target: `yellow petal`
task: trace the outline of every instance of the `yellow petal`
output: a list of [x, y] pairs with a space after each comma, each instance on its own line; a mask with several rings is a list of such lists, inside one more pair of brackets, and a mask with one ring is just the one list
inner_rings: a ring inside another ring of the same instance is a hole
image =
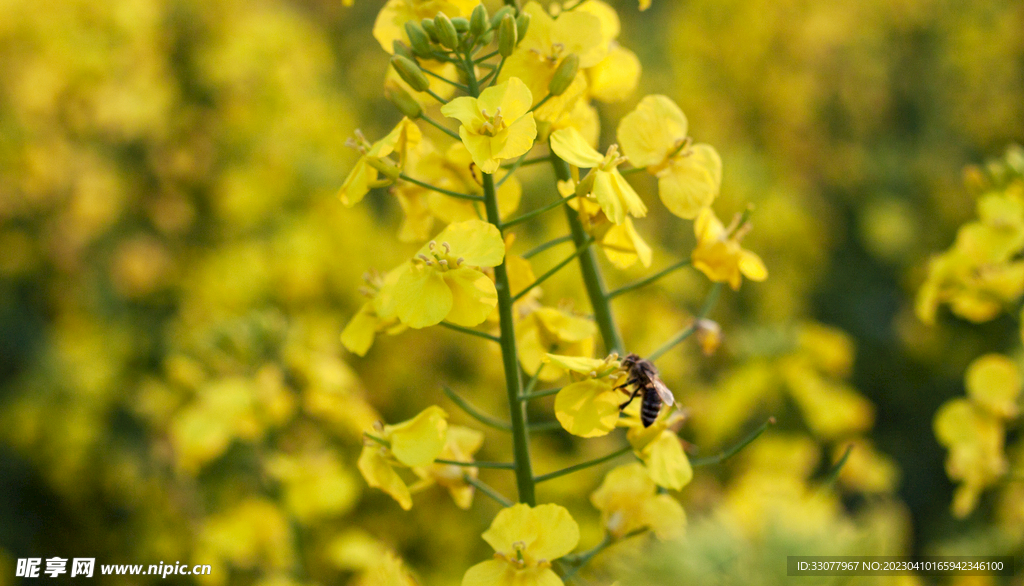
[[[525, 154], [531, 150], [537, 135], [537, 127], [533, 112], [517, 119], [500, 137], [501, 143], [500, 148], [493, 149], [495, 159], [503, 160], [515, 158]], [[492, 173], [495, 171], [484, 171]]]
[[[494, 137], [475, 133], [469, 130], [467, 126], [464, 125], [460, 127], [459, 133], [463, 143], [471, 155], [474, 163], [479, 167], [482, 172], [492, 174], [499, 168], [500, 161], [494, 157], [492, 148]], [[499, 148], [503, 145], [498, 144]]]
[[531, 567], [519, 569], [502, 560], [488, 560], [471, 567], [464, 576], [461, 586], [564, 586], [562, 580], [549, 568]]
[[595, 66], [587, 71], [591, 94], [594, 99], [604, 102], [620, 102], [625, 100], [636, 90], [641, 74], [641, 64], [637, 56], [631, 51], [615, 44], [607, 56]]
[[470, 327], [475, 326], [485, 321], [497, 304], [497, 294], [494, 284], [491, 279], [479, 271], [468, 266], [444, 272], [443, 276], [451, 291], [453, 302], [450, 310], [445, 319], [455, 324]]
[[667, 430], [662, 432], [654, 442], [648, 447], [648, 451], [644, 460], [652, 479], [657, 485], [674, 490], [680, 490], [692, 480], [693, 474], [692, 468], [679, 440], [672, 432]]
[[498, 512], [487, 531], [482, 534], [483, 539], [498, 553], [508, 553], [514, 551], [516, 542], [531, 543], [536, 539], [538, 529], [535, 524], [530, 505], [520, 503], [503, 509]]
[[545, 357], [545, 361], [564, 369], [583, 374], [588, 374], [592, 372], [598, 372], [607, 366], [605, 360], [581, 356], [569, 356], [552, 354], [548, 353]]
[[539, 534], [534, 542], [528, 545], [528, 550], [531, 556], [539, 560], [546, 560], [551, 561], [571, 553], [578, 544], [580, 535], [578, 525], [565, 508], [555, 504], [543, 504], [534, 508], [532, 512], [535, 524], [540, 528]]
[[622, 224], [612, 226], [605, 234], [601, 242], [602, 247], [608, 260], [617, 268], [624, 269], [634, 264], [639, 259], [644, 267], [649, 267], [652, 260], [652, 250], [636, 231], [631, 220], [627, 217]]
[[642, 515], [644, 525], [649, 526], [659, 540], [675, 539], [682, 536], [685, 532], [686, 520], [686, 515], [682, 505], [668, 494], [661, 494], [646, 502]]
[[349, 351], [359, 356], [364, 356], [374, 341], [378, 319], [373, 310], [373, 301], [367, 301], [345, 327], [341, 334], [341, 342]]
[[425, 466], [433, 462], [444, 448], [447, 429], [447, 413], [438, 406], [430, 406], [411, 419], [398, 424], [385, 426], [385, 435], [390, 440], [392, 452], [399, 461], [408, 466]]
[[378, 488], [393, 497], [404, 510], [410, 510], [412, 506], [411, 495], [408, 488], [402, 479], [391, 467], [381, 452], [380, 446], [364, 446], [356, 465], [369, 486]]
[[345, 180], [338, 193], [338, 197], [345, 206], [352, 207], [361, 201], [369, 190], [369, 184], [377, 180], [378, 176], [378, 172], [372, 167], [365, 162], [365, 158], [360, 158]]
[[620, 224], [624, 221], [626, 214], [624, 203], [620, 198], [616, 192], [612, 178], [612, 174], [600, 169], [593, 169], [590, 173], [594, 177], [592, 190], [592, 194], [596, 199], [605, 215], [615, 224]]
[[588, 144], [585, 138], [574, 128], [565, 128], [551, 133], [550, 142], [551, 148], [558, 156], [571, 165], [583, 168], [590, 168], [598, 166], [603, 160], [603, 156]]
[[644, 217], [648, 210], [640, 197], [617, 169], [613, 169], [610, 173], [612, 184], [618, 198], [622, 200], [629, 214], [635, 217]]
[[999, 354], [987, 354], [973, 361], [966, 370], [965, 379], [968, 396], [975, 402], [999, 417], [1008, 419], [1016, 416], [1019, 411], [1017, 402], [1022, 386], [1021, 374], [1016, 364], [1007, 357]]
[[760, 257], [756, 254], [750, 251], [742, 250], [739, 259], [739, 270], [744, 276], [753, 281], [764, 281], [768, 276], [768, 272], [766, 267]]
[[686, 219], [695, 219], [701, 210], [710, 206], [718, 195], [721, 182], [722, 164], [719, 156], [713, 147], [705, 144], [698, 144], [691, 147], [690, 154], [685, 156], [677, 155], [672, 158], [667, 168], [659, 173], [659, 196], [666, 208], [676, 216]]
[[[443, 115], [449, 118], [454, 118], [458, 120], [465, 126], [471, 128], [477, 128], [484, 121], [479, 109], [477, 100], [471, 97], [463, 96], [454, 99], [442, 106], [440, 110]], [[488, 113], [493, 115], [493, 111]]]
[[422, 328], [438, 324], [448, 315], [453, 303], [452, 293], [440, 272], [428, 266], [414, 266], [403, 273], [395, 285], [394, 294], [394, 302], [397, 315], [402, 322], [413, 328]]
[[[439, 234], [434, 239], [437, 245], [447, 242], [451, 249], [451, 256], [463, 258], [465, 264], [471, 266], [493, 267], [501, 264], [505, 253], [505, 247], [499, 230], [493, 224], [477, 219], [450, 224]], [[424, 248], [419, 252], [426, 254], [430, 248]]]
[[[500, 106], [502, 118], [508, 120], [518, 120], [526, 115], [534, 103], [534, 97], [529, 89], [521, 79], [514, 77], [503, 83], [484, 90], [480, 97], [480, 108], [485, 109], [491, 114]], [[492, 90], [496, 100], [492, 100]]]
[[575, 10], [589, 13], [595, 16], [599, 19], [601, 26], [602, 43], [607, 44], [618, 38], [621, 31], [621, 25], [620, 20], [616, 11], [613, 7], [602, 1], [598, 0], [590, 0], [578, 6]]
[[667, 157], [688, 134], [688, 123], [684, 114], [672, 100], [662, 95], [651, 95], [643, 98], [634, 110], [621, 119], [617, 132], [618, 144], [634, 166], [645, 167], [662, 164]]
[[609, 382], [601, 380], [585, 380], [565, 386], [557, 395], [555, 402], [555, 414], [562, 427], [572, 434], [581, 437], [596, 437], [605, 435], [615, 428], [619, 415], [620, 394], [613, 390]]

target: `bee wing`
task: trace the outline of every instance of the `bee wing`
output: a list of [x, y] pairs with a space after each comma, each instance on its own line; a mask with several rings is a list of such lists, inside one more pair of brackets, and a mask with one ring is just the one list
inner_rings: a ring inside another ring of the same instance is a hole
[[660, 379], [654, 379], [653, 381], [655, 389], [664, 404], [671, 407], [674, 403], [674, 395]]

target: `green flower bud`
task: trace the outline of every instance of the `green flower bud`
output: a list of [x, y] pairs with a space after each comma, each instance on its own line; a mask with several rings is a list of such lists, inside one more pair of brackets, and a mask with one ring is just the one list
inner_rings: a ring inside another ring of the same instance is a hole
[[410, 94], [400, 87], [396, 86], [385, 87], [385, 97], [405, 116], [411, 119], [418, 119], [422, 114], [422, 107]]
[[409, 84], [412, 89], [419, 92], [425, 91], [429, 86], [429, 82], [423, 72], [415, 62], [407, 58], [400, 55], [394, 55], [391, 60], [391, 64], [402, 79]]
[[571, 53], [564, 58], [557, 68], [549, 84], [549, 93], [553, 96], [558, 96], [562, 94], [567, 90], [574, 80], [578, 72], [579, 66], [579, 58], [577, 54]]
[[491, 28], [496, 29], [498, 28], [505, 15], [510, 14], [515, 18], [515, 10], [510, 6], [504, 6], [494, 14], [491, 19]]
[[419, 56], [425, 57], [430, 55], [430, 39], [423, 27], [413, 21], [409, 21], [405, 23], [405, 29], [411, 45], [412, 50]]
[[487, 9], [483, 4], [479, 4], [473, 11], [470, 18], [470, 32], [474, 37], [479, 37], [485, 33], [490, 27], [489, 15]]
[[517, 28], [518, 34], [518, 38], [521, 39], [525, 38], [530, 22], [531, 18], [529, 14], [525, 13], [521, 13], [516, 19]]
[[479, 44], [483, 46], [487, 46], [494, 40], [495, 34], [495, 30], [489, 30], [480, 37]]
[[396, 181], [401, 173], [401, 170], [398, 165], [388, 158], [372, 157], [366, 157], [366, 163], [381, 173], [391, 181]]
[[506, 14], [502, 20], [498, 28], [498, 49], [501, 56], [506, 57], [510, 56], [513, 52], [518, 42], [518, 33], [516, 19], [510, 14]]
[[393, 54], [400, 55], [409, 59], [414, 59], [413, 55], [409, 48], [406, 44], [399, 40], [393, 40]]
[[451, 50], [457, 49], [459, 45], [458, 33], [454, 25], [447, 15], [439, 12], [434, 20], [434, 24], [438, 39], [441, 45]]
[[423, 19], [420, 24], [432, 42], [439, 43], [439, 37], [437, 31], [437, 27], [432, 19]]
[[467, 18], [463, 17], [455, 17], [450, 19], [458, 33], [464, 33], [470, 31], [470, 22]]

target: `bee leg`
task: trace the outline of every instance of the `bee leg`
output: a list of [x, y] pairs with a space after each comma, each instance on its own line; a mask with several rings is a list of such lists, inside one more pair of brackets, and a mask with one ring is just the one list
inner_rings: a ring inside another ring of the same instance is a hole
[[[620, 385], [614, 388], [613, 390], [620, 390], [625, 388], [631, 385], [638, 385], [640, 380], [635, 379], [631, 379]], [[623, 392], [629, 392], [628, 390]]]
[[621, 410], [627, 406], [637, 397], [640, 392], [640, 387], [637, 387], [630, 396], [628, 400], [620, 405], [619, 408]]

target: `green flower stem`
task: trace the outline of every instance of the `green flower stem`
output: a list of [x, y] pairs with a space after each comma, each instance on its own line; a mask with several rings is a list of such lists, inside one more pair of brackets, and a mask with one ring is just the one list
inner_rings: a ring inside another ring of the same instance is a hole
[[[526, 159], [520, 163], [517, 164], [522, 167], [551, 162], [548, 156], [542, 156], [540, 157]], [[505, 168], [511, 168], [517, 165], [515, 164], [503, 164], [502, 167]]]
[[833, 467], [828, 472], [822, 482], [819, 491], [827, 490], [830, 487], [836, 482], [842, 469], [845, 465], [854, 448], [854, 444], [849, 444], [841, 457]]
[[574, 195], [568, 197], [560, 198], [556, 201], [535, 210], [523, 214], [502, 224], [502, 228], [507, 228], [532, 219], [546, 212], [557, 208], [567, 203], [573, 199], [576, 196]]
[[500, 343], [500, 338], [491, 334], [445, 321], [441, 321], [439, 325], [459, 332], [489, 340], [495, 342]]
[[448, 101], [427, 87], [424, 91], [426, 93], [443, 105], [447, 105]]
[[620, 170], [621, 175], [625, 176], [642, 172], [648, 169], [645, 167], [636, 167], [630, 169]]
[[474, 201], [484, 201], [485, 197], [481, 196], [461, 193], [452, 191], [437, 187], [413, 178], [403, 173], [398, 176], [399, 177], [399, 178], [410, 183], [412, 183], [421, 187], [460, 199], [464, 199]]
[[528, 259], [557, 245], [571, 241], [573, 237], [570, 235], [566, 235], [541, 244], [525, 253], [521, 257]]
[[628, 533], [617, 539], [607, 533], [604, 539], [597, 545], [591, 549], [581, 553], [563, 557], [561, 561], [563, 568], [562, 579], [567, 579], [572, 577], [590, 561], [595, 556], [612, 545], [633, 537], [647, 533], [649, 530], [646, 528], [640, 528]]
[[426, 68], [421, 68], [422, 72], [426, 74], [442, 81], [456, 88], [468, 93], [469, 87], [465, 85], [448, 79], [444, 77], [433, 72]]
[[[506, 261], [494, 268], [495, 286], [497, 292], [501, 346], [512, 432], [515, 469], [519, 501], [534, 506], [536, 505], [535, 491], [530, 454], [525, 403], [520, 401], [522, 386], [514, 328], [513, 301], [510, 290]], [[483, 173], [483, 185], [485, 197], [485, 206], [488, 221], [500, 229], [500, 218], [493, 175]], [[476, 83], [472, 73], [469, 78], [472, 87]]]
[[529, 424], [528, 429], [532, 432], [541, 432], [554, 431], [562, 428], [561, 424], [555, 420], [550, 421], [540, 422]]
[[694, 319], [693, 323], [682, 330], [675, 336], [660, 347], [648, 356], [648, 360], [652, 361], [656, 360], [677, 345], [686, 339], [695, 332], [697, 320], [705, 318], [710, 312], [719, 298], [722, 287], [722, 283], [716, 283], [711, 290], [706, 298], [704, 305]]
[[549, 93], [548, 95], [532, 106], [528, 112], [533, 112], [537, 110], [555, 96]]
[[562, 389], [560, 388], [542, 390], [530, 393], [524, 393], [521, 398], [524, 401], [540, 398], [553, 395], [558, 393]]
[[478, 461], [472, 462], [443, 459], [437, 458], [434, 462], [438, 464], [451, 465], [466, 467], [471, 467], [493, 469], [507, 469], [511, 470], [515, 469], [515, 464], [511, 463], [493, 462]]
[[512, 426], [508, 423], [497, 419], [483, 413], [447, 386], [443, 386], [443, 390], [447, 397], [469, 415], [483, 424], [502, 431], [509, 432], [512, 430]]
[[597, 465], [613, 459], [632, 451], [632, 447], [628, 445], [621, 449], [599, 458], [578, 464], [556, 471], [535, 477], [535, 482], [540, 483], [549, 480]]
[[487, 60], [497, 56], [500, 54], [498, 51], [494, 51], [481, 57], [475, 58], [475, 61], [479, 63]]
[[[608, 353], [617, 352], [624, 355], [624, 346], [612, 313], [607, 293], [594, 250], [589, 247], [579, 255], [579, 263], [586, 290], [593, 309], [595, 319]], [[565, 210], [571, 231], [573, 240], [579, 248], [590, 239], [578, 217], [576, 211], [567, 206]], [[569, 166], [552, 152], [550, 158], [558, 180], [565, 181], [571, 178]]]
[[536, 386], [539, 381], [539, 374], [543, 369], [545, 365], [542, 363], [535, 373], [534, 373], [521, 393], [520, 398], [522, 401], [522, 397], [528, 396], [534, 390]]
[[688, 258], [680, 261], [648, 277], [631, 284], [626, 285], [609, 292], [607, 296], [610, 300], [623, 294], [643, 287], [656, 281], [666, 275], [671, 273], [680, 268], [690, 265], [692, 261]]
[[363, 437], [368, 439], [388, 448], [392, 447], [391, 446], [390, 442], [382, 438], [376, 436], [367, 432], [363, 432]]
[[709, 465], [718, 464], [730, 458], [738, 453], [758, 438], [770, 427], [776, 423], [775, 417], [771, 417], [750, 434], [735, 445], [721, 453], [716, 455], [703, 458], [691, 459], [690, 463], [692, 467], [697, 467]]
[[455, 132], [448, 128], [444, 126], [440, 123], [426, 116], [421, 115], [420, 118], [429, 124], [433, 126], [449, 136], [457, 140], [461, 140], [460, 136]]
[[593, 239], [587, 236], [583, 243], [579, 246], [575, 252], [540, 276], [535, 281], [513, 296], [511, 301], [516, 302], [531, 290], [555, 274], [574, 259], [588, 251]]
[[529, 151], [525, 152], [527, 153], [523, 153], [509, 169], [505, 176], [500, 179], [497, 183], [495, 188], [499, 188], [508, 180], [509, 180], [518, 169], [529, 153]]
[[471, 485], [481, 492], [494, 500], [504, 507], [511, 507], [513, 503], [490, 486], [475, 478], [474, 478], [468, 474], [464, 474], [463, 479], [466, 483]]

